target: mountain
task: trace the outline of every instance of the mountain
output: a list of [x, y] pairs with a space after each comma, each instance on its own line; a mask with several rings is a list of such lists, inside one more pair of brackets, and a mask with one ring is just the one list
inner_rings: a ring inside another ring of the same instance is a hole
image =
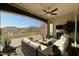
[[46, 31], [45, 30], [47, 29], [45, 24], [43, 24], [39, 27], [36, 27], [32, 26], [23, 28], [13, 27], [13, 26], [1, 28], [2, 35], [5, 36], [12, 36], [21, 35], [25, 33], [32, 33], [30, 32], [35, 33], [33, 32], [41, 33], [45, 33]]
[[2, 35], [7, 36], [7, 35], [12, 36], [13, 35], [21, 33], [20, 32], [19, 28], [15, 27], [3, 27], [5, 28], [1, 28]]

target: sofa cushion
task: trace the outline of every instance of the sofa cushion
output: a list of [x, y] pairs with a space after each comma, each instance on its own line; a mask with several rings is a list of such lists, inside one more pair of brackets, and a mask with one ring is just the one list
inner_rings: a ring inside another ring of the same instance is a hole
[[40, 44], [40, 48], [42, 52], [43, 51], [47, 48], [47, 46]]
[[30, 46], [36, 49], [38, 48], [40, 44], [32, 41], [30, 41], [29, 44]]
[[27, 38], [23, 38], [23, 39], [25, 43], [30, 43], [28, 42], [32, 41]]

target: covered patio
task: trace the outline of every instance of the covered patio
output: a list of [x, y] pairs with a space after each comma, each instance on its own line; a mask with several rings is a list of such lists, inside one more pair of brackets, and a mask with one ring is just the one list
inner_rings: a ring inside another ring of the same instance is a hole
[[[0, 9], [1, 11], [5, 12], [9, 12], [17, 14], [24, 16], [26, 16], [37, 19], [46, 23], [47, 25], [46, 34], [41, 35], [33, 36], [33, 39], [37, 38], [35, 39], [37, 40], [32, 40], [32, 38], [28, 37], [19, 39], [15, 41], [12, 41], [12, 43], [10, 45], [14, 47], [16, 47], [16, 51], [17, 55], [24, 56], [24, 55], [27, 56], [52, 56], [53, 54], [51, 50], [52, 50], [52, 44], [53, 44], [58, 40], [59, 40], [61, 36], [64, 32], [63, 25], [67, 23], [67, 21], [71, 21], [75, 23], [74, 25], [75, 25], [74, 40], [72, 40], [72, 44], [71, 44], [73, 48], [72, 49], [73, 52], [74, 50], [76, 53], [78, 56], [79, 54], [78, 52], [77, 54], [78, 51], [79, 52], [79, 50], [78, 50], [79, 48], [79, 44], [76, 42], [78, 42], [77, 37], [79, 38], [77, 35], [77, 22], [79, 19], [79, 4], [77, 3], [65, 3], [67, 4], [63, 3], [3, 3], [1, 4], [0, 5], [1, 6]], [[76, 48], [78, 48], [77, 51], [75, 51], [75, 49]], [[62, 55], [68, 55], [66, 54], [68, 53], [64, 54]], [[41, 38], [40, 39], [40, 40], [37, 39]], [[62, 40], [61, 42], [63, 42]], [[74, 55], [73, 53], [75, 52], [72, 53]]]

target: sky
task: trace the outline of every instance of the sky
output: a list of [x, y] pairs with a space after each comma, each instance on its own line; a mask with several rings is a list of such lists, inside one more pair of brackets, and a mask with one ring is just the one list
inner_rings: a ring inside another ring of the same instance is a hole
[[36, 26], [36, 27], [41, 25], [42, 23], [43, 25], [43, 22], [38, 20], [39, 19], [36, 19], [29, 17], [16, 14], [4, 12], [0, 12], [1, 18], [0, 17], [1, 25], [0, 27], [2, 27], [0, 28], [13, 26], [15, 27], [22, 28], [23, 27]]

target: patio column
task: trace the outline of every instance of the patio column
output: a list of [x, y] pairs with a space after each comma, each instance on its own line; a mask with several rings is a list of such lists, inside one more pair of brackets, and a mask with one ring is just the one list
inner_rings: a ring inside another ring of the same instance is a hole
[[76, 4], [75, 16], [75, 33], [74, 38], [75, 46], [76, 48], [77, 41], [76, 43], [77, 39], [77, 20], [78, 12], [79, 4]]
[[49, 38], [53, 37], [54, 33], [54, 24], [55, 23], [51, 22], [48, 21], [47, 32], [48, 39]]

